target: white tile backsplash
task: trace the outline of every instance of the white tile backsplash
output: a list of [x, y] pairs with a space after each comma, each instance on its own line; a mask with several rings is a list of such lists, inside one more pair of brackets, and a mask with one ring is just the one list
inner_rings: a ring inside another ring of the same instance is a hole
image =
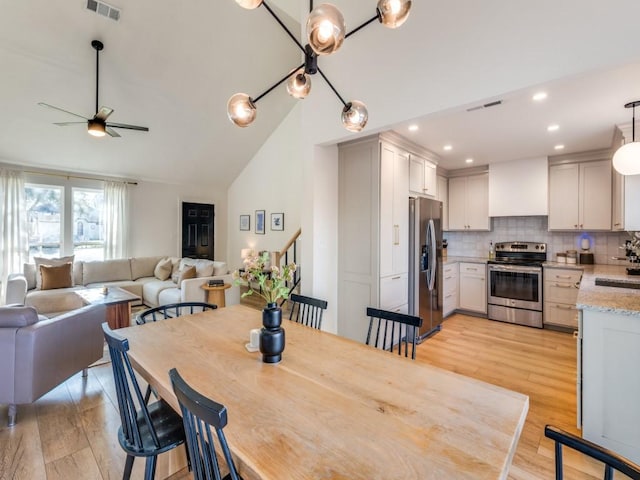
[[624, 249], [619, 248], [629, 237], [628, 232], [578, 232], [574, 233], [566, 232], [548, 232], [548, 216], [532, 216], [530, 217], [495, 217], [491, 219], [492, 231], [488, 232], [444, 232], [444, 237], [448, 242], [448, 255], [461, 256], [488, 257], [491, 242], [522, 241], [542, 242], [547, 244], [547, 258], [551, 261], [556, 259], [556, 253], [572, 249], [580, 251], [580, 240], [584, 233], [591, 239], [591, 251], [594, 255], [595, 263], [627, 265], [627, 261], [613, 260], [611, 257], [624, 256]]

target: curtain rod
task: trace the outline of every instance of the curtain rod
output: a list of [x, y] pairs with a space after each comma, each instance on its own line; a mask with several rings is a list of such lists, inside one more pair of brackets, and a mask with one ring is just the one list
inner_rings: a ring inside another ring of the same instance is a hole
[[128, 181], [91, 177], [80, 176], [71, 174], [56, 173], [50, 172], [40, 171], [22, 170], [24, 173], [40, 175], [45, 175], [64, 178], [71, 179], [93, 180], [96, 181], [118, 181], [131, 185], [137, 186], [139, 182], [132, 181]]

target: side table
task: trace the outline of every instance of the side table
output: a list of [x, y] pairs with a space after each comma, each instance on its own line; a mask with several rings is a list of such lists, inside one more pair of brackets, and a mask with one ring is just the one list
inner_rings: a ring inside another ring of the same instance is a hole
[[225, 299], [225, 290], [231, 288], [231, 284], [224, 283], [223, 285], [219, 285], [211, 286], [207, 284], [204, 284], [200, 287], [205, 290], [207, 294], [207, 303], [211, 303], [217, 305], [218, 308], [223, 308], [226, 306]]

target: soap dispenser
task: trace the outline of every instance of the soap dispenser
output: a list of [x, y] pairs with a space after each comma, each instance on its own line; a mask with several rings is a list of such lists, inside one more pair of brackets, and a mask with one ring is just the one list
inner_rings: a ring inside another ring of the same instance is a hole
[[494, 259], [495, 257], [495, 255], [493, 243], [491, 240], [490, 244], [489, 255], [489, 259]]

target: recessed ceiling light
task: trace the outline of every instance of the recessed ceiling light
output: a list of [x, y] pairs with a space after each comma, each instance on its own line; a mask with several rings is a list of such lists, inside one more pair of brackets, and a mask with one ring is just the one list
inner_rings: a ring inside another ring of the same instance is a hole
[[408, 127], [408, 130], [412, 132], [417, 131], [419, 129], [418, 125], [413, 124]]
[[549, 132], [556, 131], [559, 129], [559, 125], [557, 124], [552, 124], [548, 126], [547, 129]]
[[464, 161], [468, 164], [473, 163], [474, 160], [472, 158], [468, 158]]
[[547, 98], [547, 93], [545, 92], [539, 92], [535, 94], [534, 94], [532, 98], [535, 101], [541, 101]]
[[566, 147], [562, 144], [558, 144], [560, 145], [555, 145], [554, 148], [556, 150], [561, 150], [565, 148]]
[[452, 149], [452, 145], [445, 145], [443, 148], [443, 150], [447, 151], [451, 151]]

